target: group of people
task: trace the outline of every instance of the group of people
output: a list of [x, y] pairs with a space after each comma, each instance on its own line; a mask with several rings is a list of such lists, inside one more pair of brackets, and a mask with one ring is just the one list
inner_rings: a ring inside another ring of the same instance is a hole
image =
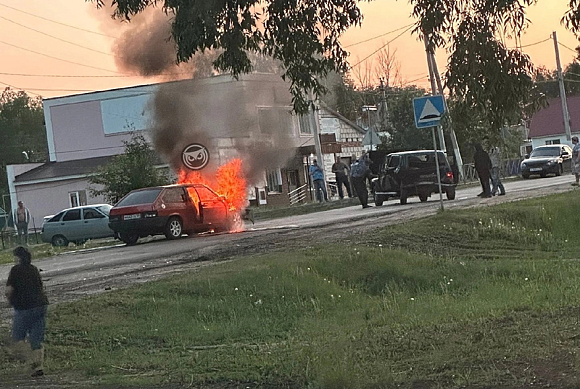
[[482, 188], [482, 192], [477, 196], [487, 198], [497, 195], [505, 195], [505, 189], [500, 178], [500, 166], [501, 158], [500, 149], [497, 147], [492, 147], [489, 153], [485, 151], [480, 143], [476, 143], [475, 146], [474, 163]]
[[[368, 201], [368, 191], [366, 182], [372, 178], [372, 174], [370, 169], [371, 161], [367, 153], [363, 153], [361, 157], [355, 160], [350, 167], [343, 162], [340, 157], [336, 157], [336, 161], [332, 166], [332, 172], [335, 173], [337, 190], [340, 199], [344, 199], [344, 193], [343, 186], [345, 187], [349, 198], [353, 196], [353, 190], [359, 199], [363, 208], [369, 208]], [[324, 176], [324, 172], [315, 159], [309, 169], [316, 195], [318, 202], [328, 201], [328, 196]], [[350, 183], [352, 181], [352, 190]]]

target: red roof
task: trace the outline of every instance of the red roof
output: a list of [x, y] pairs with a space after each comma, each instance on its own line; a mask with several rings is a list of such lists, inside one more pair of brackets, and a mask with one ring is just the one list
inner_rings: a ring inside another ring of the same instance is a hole
[[[549, 100], [549, 106], [535, 113], [532, 117], [530, 124], [529, 138], [534, 138], [552, 135], [556, 135], [565, 134], [562, 105], [560, 98], [554, 98]], [[571, 132], [574, 133], [580, 132], [580, 96], [571, 96], [566, 98], [571, 121]]]

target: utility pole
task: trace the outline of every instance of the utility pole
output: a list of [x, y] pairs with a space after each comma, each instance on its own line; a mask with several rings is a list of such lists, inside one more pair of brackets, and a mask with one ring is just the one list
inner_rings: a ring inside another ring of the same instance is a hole
[[557, 66], [557, 70], [561, 101], [562, 105], [563, 113], [564, 126], [567, 140], [570, 141], [571, 139], [570, 117], [568, 108], [563, 75], [562, 70], [560, 58], [559, 48], [556, 30], [552, 34], [554, 42], [556, 59]]
[[[427, 56], [427, 60], [429, 71], [432, 93], [433, 96], [439, 94], [437, 90], [435, 76], [435, 72], [433, 68], [433, 64], [431, 60], [431, 54], [430, 50], [428, 46], [427, 38], [425, 35], [424, 40], [425, 48]], [[437, 128], [439, 143], [441, 149], [445, 154], [446, 150], [446, 146], [442, 127], [439, 125]]]
[[[462, 180], [463, 172], [463, 163], [456, 136], [455, 131], [450, 127], [450, 136], [454, 153], [455, 160], [459, 173], [460, 177], [457, 178]], [[434, 71], [436, 81], [439, 94], [443, 96], [443, 89], [440, 74], [439, 75], [437, 64], [435, 60], [435, 56], [433, 52], [429, 52], [428, 54], [431, 61], [431, 65]], [[446, 104], [445, 98], [444, 100], [445, 106]], [[447, 112], [449, 112], [447, 108], [446, 108]]]

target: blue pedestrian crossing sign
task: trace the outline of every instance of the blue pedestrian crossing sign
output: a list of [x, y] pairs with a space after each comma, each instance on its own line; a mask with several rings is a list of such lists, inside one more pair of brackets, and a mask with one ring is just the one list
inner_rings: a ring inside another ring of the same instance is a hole
[[416, 98], [413, 101], [415, 123], [417, 128], [423, 128], [436, 126], [440, 124], [441, 118], [445, 111], [445, 105], [443, 95], [435, 95], [433, 96], [428, 96]]

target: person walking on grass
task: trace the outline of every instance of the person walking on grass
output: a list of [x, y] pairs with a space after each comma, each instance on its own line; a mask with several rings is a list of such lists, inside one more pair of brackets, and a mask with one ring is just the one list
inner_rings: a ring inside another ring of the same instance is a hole
[[579, 186], [580, 176], [580, 145], [578, 136], [573, 136], [572, 139], [573, 146], [572, 155], [572, 159], [571, 163], [572, 171], [575, 176], [575, 183], [571, 184], [574, 186]]
[[325, 183], [324, 178], [324, 173], [321, 167], [317, 165], [317, 160], [315, 159], [312, 164], [309, 168], [309, 173], [312, 178], [317, 200], [321, 203], [324, 201], [328, 201], [328, 197]]
[[499, 188], [499, 195], [505, 195], [505, 189], [501, 181], [500, 177], [500, 173], [501, 153], [499, 147], [492, 147], [489, 154], [491, 162], [491, 177], [492, 187], [491, 192], [492, 196], [496, 195]]
[[487, 198], [491, 197], [490, 183], [491, 173], [492, 164], [488, 153], [485, 151], [480, 143], [476, 143], [475, 146], [474, 162], [475, 168], [479, 177], [482, 188], [482, 192], [477, 197]]
[[335, 173], [336, 179], [336, 183], [338, 192], [340, 199], [344, 199], [343, 185], [347, 188], [348, 197], [352, 197], [352, 195], [348, 178], [349, 169], [347, 165], [342, 162], [340, 156], [336, 156], [336, 162], [332, 166], [332, 172]]
[[44, 340], [45, 328], [45, 320], [48, 302], [39, 271], [31, 262], [31, 254], [26, 248], [19, 246], [13, 252], [15, 259], [18, 263], [11, 269], [7, 280], [5, 294], [8, 301], [14, 310], [12, 334], [12, 339], [15, 343], [14, 347], [22, 348], [25, 344], [25, 340], [27, 336], [32, 350], [29, 359], [33, 377], [38, 377], [44, 375], [43, 369], [44, 351], [42, 344]]

